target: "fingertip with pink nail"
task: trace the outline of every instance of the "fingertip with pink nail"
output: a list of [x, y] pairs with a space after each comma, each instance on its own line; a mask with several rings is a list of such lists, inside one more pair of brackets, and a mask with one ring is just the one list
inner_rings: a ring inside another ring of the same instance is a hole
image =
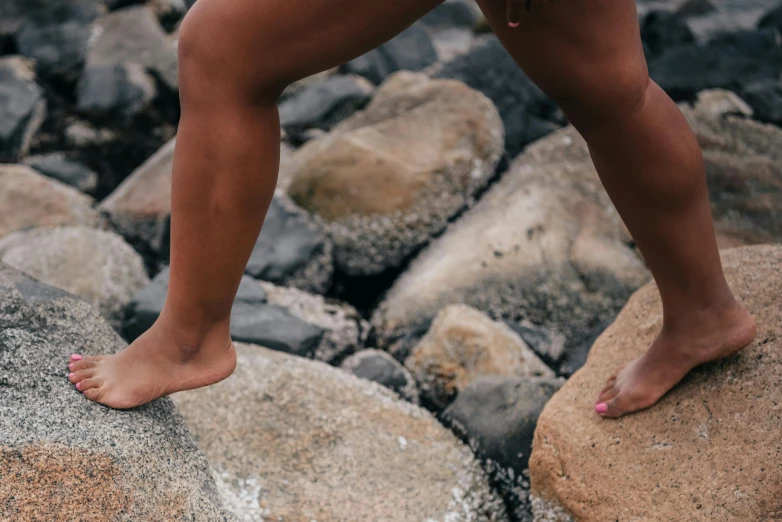
[[517, 22], [508, 22], [508, 24], [511, 28], [515, 28], [519, 26], [519, 23]]

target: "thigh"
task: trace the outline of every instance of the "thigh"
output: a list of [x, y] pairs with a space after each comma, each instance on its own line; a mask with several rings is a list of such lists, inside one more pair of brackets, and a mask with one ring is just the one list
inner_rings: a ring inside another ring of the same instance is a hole
[[[216, 76], [234, 78], [255, 78], [259, 84], [265, 84], [272, 78], [288, 83], [344, 63], [374, 48], [395, 36], [444, 0], [396, 0], [385, 2], [361, 0], [199, 0], [184, 19], [180, 36], [180, 44], [184, 41], [202, 61], [210, 62]], [[190, 51], [180, 48], [180, 56]]]
[[515, 28], [509, 27], [506, 18], [506, 0], [477, 0], [487, 19], [503, 44], [515, 60], [535, 83], [557, 102], [570, 117], [581, 108], [596, 105], [603, 110], [613, 105], [621, 110], [625, 104], [632, 103], [642, 94], [648, 83], [648, 73], [641, 43], [635, 0], [557, 0], [546, 5], [537, 13], [523, 16], [520, 25]]

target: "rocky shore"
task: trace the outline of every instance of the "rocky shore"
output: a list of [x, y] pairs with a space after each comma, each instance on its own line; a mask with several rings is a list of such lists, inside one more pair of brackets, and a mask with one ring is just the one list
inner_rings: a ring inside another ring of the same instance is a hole
[[119, 350], [149, 328], [161, 312], [168, 285], [171, 178], [178, 120], [177, 29], [193, 0], [3, 0], [0, 4], [0, 520], [25, 521], [543, 522], [627, 520], [782, 521], [780, 410], [782, 367], [782, 6], [771, 0], [659, 0], [638, 2], [649, 74], [678, 102], [703, 148], [713, 212], [731, 286], [758, 322], [760, 335], [743, 354], [696, 371], [653, 409], [610, 423], [590, 414], [593, 399], [609, 372], [645, 349], [661, 324], [659, 297], [642, 258], [598, 180], [586, 144], [553, 103], [512, 62], [470, 1], [449, 0], [391, 41], [359, 58], [288, 87], [279, 103], [283, 135], [278, 189], [234, 302], [231, 331], [240, 357], [236, 374], [214, 387], [175, 395], [129, 412], [114, 411], [88, 401], [68, 383], [63, 362], [73, 351], [90, 355]]

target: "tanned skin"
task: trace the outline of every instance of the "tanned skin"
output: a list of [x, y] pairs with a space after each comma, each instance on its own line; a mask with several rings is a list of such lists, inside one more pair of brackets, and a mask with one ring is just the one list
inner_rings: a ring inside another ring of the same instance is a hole
[[[297, 80], [344, 63], [387, 41], [439, 4], [442, 0], [394, 0], [386, 3], [360, 0], [199, 0], [183, 20], [179, 43], [179, 75], [182, 112], [175, 154], [172, 193], [170, 290], [162, 314], [153, 327], [119, 354], [93, 357], [71, 356], [70, 379], [88, 399], [119, 409], [132, 408], [171, 393], [211, 385], [230, 376], [237, 359], [229, 333], [230, 310], [244, 270], [273, 195], [278, 172], [280, 131], [276, 102], [284, 87]], [[634, 0], [477, 0], [495, 32], [519, 66], [558, 105], [587, 142], [601, 180], [632, 235], [654, 277], [662, 297], [664, 325], [645, 355], [617, 370], [596, 399], [596, 413], [614, 418], [652, 406], [694, 367], [735, 353], [750, 343], [756, 334], [753, 319], [735, 300], [723, 275], [710, 211], [702, 155], [692, 130], [672, 100], [647, 75]]]

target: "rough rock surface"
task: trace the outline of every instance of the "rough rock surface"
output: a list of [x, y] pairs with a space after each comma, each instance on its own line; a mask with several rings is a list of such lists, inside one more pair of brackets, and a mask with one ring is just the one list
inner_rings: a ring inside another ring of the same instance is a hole
[[437, 314], [428, 332], [406, 360], [406, 366], [418, 383], [423, 398], [428, 406], [438, 409], [444, 408], [463, 390], [477, 378], [486, 375], [517, 376], [537, 376], [554, 377], [554, 372], [544, 364], [526, 344], [519, 335], [503, 323], [496, 322], [483, 313], [467, 306], [457, 304], [446, 307]]
[[567, 357], [575, 357], [584, 349], [583, 340], [600, 328], [602, 321], [619, 311], [632, 291], [647, 280], [648, 274], [642, 262], [628, 243], [629, 239], [595, 172], [585, 143], [572, 128], [566, 128], [536, 143], [514, 161], [510, 168], [479, 202], [425, 249], [394, 284], [374, 314], [372, 321], [378, 335], [380, 347], [396, 353], [408, 346], [404, 338], [419, 335], [440, 309], [450, 304], [463, 303], [489, 314], [493, 318], [515, 323], [526, 320], [565, 337]]
[[17, 230], [37, 226], [77, 225], [94, 226], [98, 224], [98, 214], [92, 207], [93, 199], [68, 186], [39, 174], [29, 167], [18, 165], [0, 165], [0, 237]]
[[0, 162], [14, 162], [27, 153], [30, 147], [32, 139], [42, 124], [46, 115], [46, 104], [42, 90], [35, 82], [35, 76], [31, 62], [20, 57], [14, 56], [0, 59]]
[[701, 93], [693, 111], [685, 108], [684, 112], [694, 128], [703, 151], [713, 213], [720, 242], [725, 246], [732, 246], [782, 241], [782, 130], [772, 125], [763, 124], [741, 117], [746, 105], [733, 94], [725, 91], [714, 90]]
[[387, 353], [376, 349], [367, 349], [358, 352], [344, 360], [340, 367], [358, 377], [376, 382], [394, 391], [407, 400], [415, 404], [419, 403], [419, 396], [415, 381], [407, 369]]
[[126, 123], [131, 122], [133, 117], [145, 110], [155, 98], [157, 92], [154, 80], [151, 76], [147, 74], [142, 66], [136, 63], [116, 63], [112, 64], [98, 64], [87, 67], [81, 76], [77, 88], [77, 110], [95, 120], [114, 118], [120, 118]]
[[782, 418], [782, 289], [782, 245], [728, 249], [723, 255], [726, 274], [734, 293], [755, 317], [759, 330], [756, 340], [738, 356], [696, 370], [652, 408], [617, 421], [605, 420], [593, 414], [594, 399], [615, 367], [640, 356], [662, 326], [660, 296], [652, 283], [636, 293], [614, 323], [595, 343], [586, 365], [550, 400], [539, 419], [530, 466], [533, 491], [540, 521], [572, 520], [565, 513], [582, 522], [613, 520], [667, 521], [671, 520], [744, 522], [748, 520], [770, 522], [782, 517], [779, 491], [782, 483], [782, 440], [779, 429]]
[[0, 264], [0, 513], [3, 520], [60, 522], [89, 521], [189, 520], [200, 522], [232, 521], [236, 519], [223, 508], [204, 457], [195, 446], [185, 425], [168, 398], [131, 411], [115, 411], [87, 400], [73, 389], [66, 377], [66, 362], [72, 352], [94, 355], [120, 350], [125, 344], [89, 305], [58, 290], [44, 285]]
[[68, 160], [66, 156], [62, 153], [55, 152], [32, 156], [28, 156], [22, 163], [31, 167], [42, 174], [73, 187], [83, 192], [90, 193], [96, 189], [98, 181], [98, 175], [94, 172], [78, 162]]
[[215, 386], [175, 395], [174, 400], [226, 490], [243, 503], [241, 515], [247, 520], [275, 520], [279, 517], [294, 521], [342, 522], [435, 520], [484, 522], [507, 520], [502, 502], [490, 492], [485, 476], [470, 451], [425, 411], [401, 400], [385, 388], [323, 364], [266, 350], [257, 346], [237, 345], [239, 364], [234, 376]]
[[466, 388], [444, 412], [443, 419], [475, 452], [484, 463], [484, 467], [490, 474], [493, 485], [504, 497], [507, 505], [518, 521], [530, 517], [528, 462], [531, 453], [534, 433], [539, 415], [550, 398], [565, 382], [561, 379], [531, 377], [485, 376], [477, 379]]
[[492, 36], [488, 41], [475, 47], [465, 54], [445, 64], [435, 77], [439, 78], [456, 79], [479, 91], [492, 100], [501, 116], [505, 130], [505, 148], [510, 156], [516, 156], [527, 144], [548, 134], [560, 127], [564, 120], [558, 108], [523, 72], [496, 38]]
[[325, 293], [329, 288], [334, 270], [333, 245], [320, 224], [314, 221], [311, 216], [296, 206], [280, 191], [273, 198], [261, 231], [244, 272], [255, 278], [316, 293]]
[[124, 63], [136, 63], [157, 74], [165, 85], [173, 92], [178, 91], [177, 57], [175, 49], [171, 44], [151, 8], [143, 6], [132, 6], [111, 12], [99, 18], [95, 23], [97, 37], [91, 42], [87, 58], [87, 66]]
[[456, 81], [431, 80], [422, 74], [399, 72], [382, 85], [368, 107], [336, 127], [325, 137], [306, 144], [293, 155], [289, 169], [292, 180], [288, 190], [294, 201], [326, 222], [334, 243], [338, 268], [352, 275], [370, 275], [398, 265], [417, 248], [444, 228], [449, 218], [469, 204], [475, 193], [489, 181], [502, 152], [502, 124], [495, 108], [487, 98]]
[[103, 316], [119, 324], [121, 310], [133, 296], [149, 282], [141, 257], [116, 233], [84, 227], [40, 227], [29, 230], [15, 232], [0, 239], [0, 261], [29, 275], [49, 285], [66, 291], [83, 299], [98, 309]]
[[323, 296], [311, 294], [295, 288], [279, 286], [260, 281], [260, 286], [266, 292], [269, 304], [283, 308], [292, 315], [305, 323], [322, 329], [323, 334], [312, 354], [312, 358], [332, 364], [338, 364], [345, 358], [363, 348], [369, 331], [369, 325], [352, 306], [342, 303], [327, 301]]
[[695, 39], [694, 35], [684, 20], [679, 14], [663, 10], [655, 10], [648, 13], [644, 18], [641, 24], [641, 36], [652, 56], [656, 56], [662, 53], [667, 48], [693, 43]]

